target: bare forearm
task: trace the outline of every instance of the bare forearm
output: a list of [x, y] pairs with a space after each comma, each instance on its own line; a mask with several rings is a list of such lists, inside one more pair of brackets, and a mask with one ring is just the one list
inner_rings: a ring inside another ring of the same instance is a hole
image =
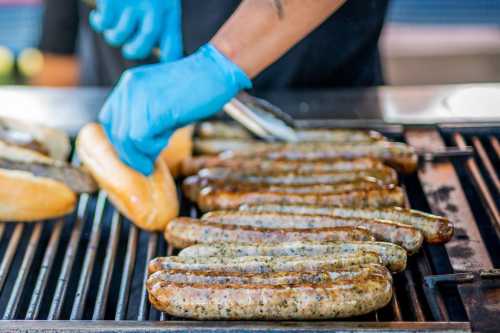
[[244, 0], [238, 8], [212, 39], [212, 43], [223, 53], [244, 70], [250, 77], [254, 77], [279, 58], [294, 45], [302, 39], [325, 20], [347, 0]]

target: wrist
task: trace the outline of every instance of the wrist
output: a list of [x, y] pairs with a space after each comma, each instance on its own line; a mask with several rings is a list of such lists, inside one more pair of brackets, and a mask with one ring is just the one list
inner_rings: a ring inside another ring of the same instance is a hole
[[242, 90], [252, 88], [252, 83], [250, 79], [243, 69], [242, 69], [216, 47], [212, 43], [208, 43], [201, 47], [199, 51], [206, 57], [216, 63], [222, 72], [227, 81], [232, 87], [235, 92], [235, 94]]

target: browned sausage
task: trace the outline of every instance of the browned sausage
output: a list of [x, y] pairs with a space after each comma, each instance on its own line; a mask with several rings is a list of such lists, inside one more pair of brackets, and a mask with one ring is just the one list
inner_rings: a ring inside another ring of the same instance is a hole
[[340, 227], [357, 227], [364, 228], [370, 231], [377, 240], [389, 242], [400, 245], [410, 253], [414, 253], [418, 251], [422, 245], [423, 239], [421, 232], [410, 226], [389, 221], [383, 220], [359, 218], [352, 218], [318, 215], [299, 215], [283, 213], [259, 213], [235, 211], [214, 211], [204, 215], [201, 219], [209, 222], [229, 225], [246, 226], [261, 228], [276, 229], [285, 229], [289, 228], [302, 229], [308, 229]]
[[203, 320], [218, 319], [243, 320], [247, 319], [278, 320], [300, 319], [304, 320], [341, 318], [369, 313], [388, 304], [392, 296], [392, 278], [386, 269], [379, 265], [370, 265], [358, 269], [364, 270], [364, 274], [353, 274], [345, 272], [277, 273], [235, 276], [220, 272], [208, 273], [176, 272], [155, 274], [148, 279], [147, 288], [150, 301], [157, 309], [173, 316]]
[[258, 228], [211, 223], [193, 218], [178, 217], [169, 222], [165, 230], [165, 239], [173, 246], [177, 248], [183, 248], [198, 243], [207, 243], [225, 241], [257, 242], [270, 241], [268, 242], [279, 241], [308, 240], [326, 241], [331, 240], [373, 240], [373, 236], [368, 230], [364, 229], [349, 227], [320, 228], [314, 229], [301, 229], [291, 228], [278, 230], [276, 229]]
[[240, 207], [240, 211], [257, 212], [269, 212], [299, 214], [316, 214], [333, 216], [378, 219], [388, 220], [412, 226], [422, 232], [426, 241], [432, 244], [437, 244], [446, 242], [452, 237], [454, 228], [452, 223], [445, 217], [438, 216], [415, 210], [397, 207], [377, 208], [357, 208], [339, 207], [313, 206], [291, 205], [261, 204], [263, 205], [244, 205]]
[[254, 191], [234, 192], [230, 191], [213, 189], [208, 187], [202, 190], [199, 195], [197, 201], [198, 205], [202, 211], [221, 210], [227, 210], [236, 209], [243, 204], [276, 204], [285, 205], [289, 204], [310, 205], [320, 205], [334, 207], [357, 207], [364, 208], [368, 207], [373, 208], [381, 207], [400, 206], [404, 205], [404, 194], [401, 188], [397, 187], [391, 189], [387, 189], [364, 191], [354, 191], [342, 193], [326, 194], [301, 194], [281, 193], [262, 191]]
[[181, 171], [184, 176], [190, 176], [196, 174], [202, 169], [208, 168], [221, 167], [241, 172], [252, 173], [265, 172], [263, 173], [276, 172], [319, 173], [342, 171], [364, 170], [380, 168], [383, 164], [380, 160], [367, 157], [352, 159], [335, 159], [327, 161], [297, 161], [275, 160], [264, 160], [261, 158], [224, 158], [217, 156], [204, 155], [186, 159], [182, 163]]

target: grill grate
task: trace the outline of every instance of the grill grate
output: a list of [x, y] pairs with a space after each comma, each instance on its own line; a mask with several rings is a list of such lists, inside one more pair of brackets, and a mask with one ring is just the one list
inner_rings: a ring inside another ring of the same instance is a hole
[[[50, 328], [89, 330], [99, 329], [117, 331], [125, 330], [194, 329], [235, 328], [240, 329], [321, 329], [342, 328], [348, 331], [360, 330], [431, 331], [437, 330], [470, 331], [469, 320], [474, 324], [484, 319], [481, 312], [470, 312], [471, 296], [463, 287], [454, 285], [431, 290], [424, 286], [424, 278], [429, 275], [453, 273], [461, 263], [459, 259], [472, 250], [472, 257], [478, 256], [487, 269], [499, 263], [498, 253], [487, 252], [486, 247], [493, 249], [499, 245], [498, 196], [498, 166], [500, 162], [500, 149], [498, 141], [500, 127], [485, 130], [443, 127], [440, 134], [434, 129], [410, 129], [386, 134], [399, 141], [405, 137], [412, 144], [436, 134], [451, 146], [472, 145], [476, 153], [473, 159], [455, 161], [451, 172], [456, 173], [468, 200], [448, 204], [472, 206], [469, 224], [478, 231], [480, 253], [476, 248], [465, 248], [463, 253], [454, 253], [451, 246], [425, 246], [418, 254], [409, 259], [408, 270], [395, 276], [395, 296], [389, 305], [375, 313], [345, 321], [279, 324], [247, 322], [228, 325], [216, 322], [179, 321], [153, 309], [148, 302], [145, 288], [146, 266], [150, 259], [158, 255], [173, 254], [174, 250], [165, 244], [162, 235], [141, 231], [117, 213], [102, 192], [95, 196], [81, 195], [76, 213], [63, 219], [28, 224], [0, 223], [0, 315], [11, 329]], [[419, 175], [403, 176], [402, 181], [408, 192], [408, 200], [412, 207], [428, 211], [442, 209], [435, 201], [436, 192], [428, 192], [425, 183], [430, 175], [443, 179], [442, 170], [429, 170], [425, 164]], [[182, 199], [182, 215], [199, 216], [196, 208]], [[471, 229], [462, 230], [460, 224], [455, 240], [470, 236]], [[450, 206], [440, 212], [447, 214], [454, 209]], [[491, 289], [497, 296], [500, 292], [497, 286]], [[93, 324], [80, 320], [96, 320]], [[482, 221], [478, 226], [474, 221]]]

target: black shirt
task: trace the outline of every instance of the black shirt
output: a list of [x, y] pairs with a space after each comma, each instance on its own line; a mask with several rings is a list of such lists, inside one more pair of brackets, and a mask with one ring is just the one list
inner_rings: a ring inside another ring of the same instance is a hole
[[[335, 13], [307, 37], [296, 45], [279, 60], [258, 76], [254, 81], [255, 89], [354, 87], [379, 85], [383, 83], [378, 46], [378, 42], [389, 0], [349, 0]], [[47, 0], [42, 34], [41, 47], [43, 51], [55, 53], [70, 53], [77, 52], [81, 61], [81, 84], [86, 85], [109, 86], [114, 84], [126, 68], [141, 64], [154, 62], [154, 58], [141, 62], [130, 62], [123, 59], [119, 49], [109, 46], [100, 35], [93, 33], [88, 24], [88, 14], [91, 10], [77, 0]], [[183, 0], [183, 30], [185, 54], [190, 54], [210, 39], [238, 6], [241, 0]]]

